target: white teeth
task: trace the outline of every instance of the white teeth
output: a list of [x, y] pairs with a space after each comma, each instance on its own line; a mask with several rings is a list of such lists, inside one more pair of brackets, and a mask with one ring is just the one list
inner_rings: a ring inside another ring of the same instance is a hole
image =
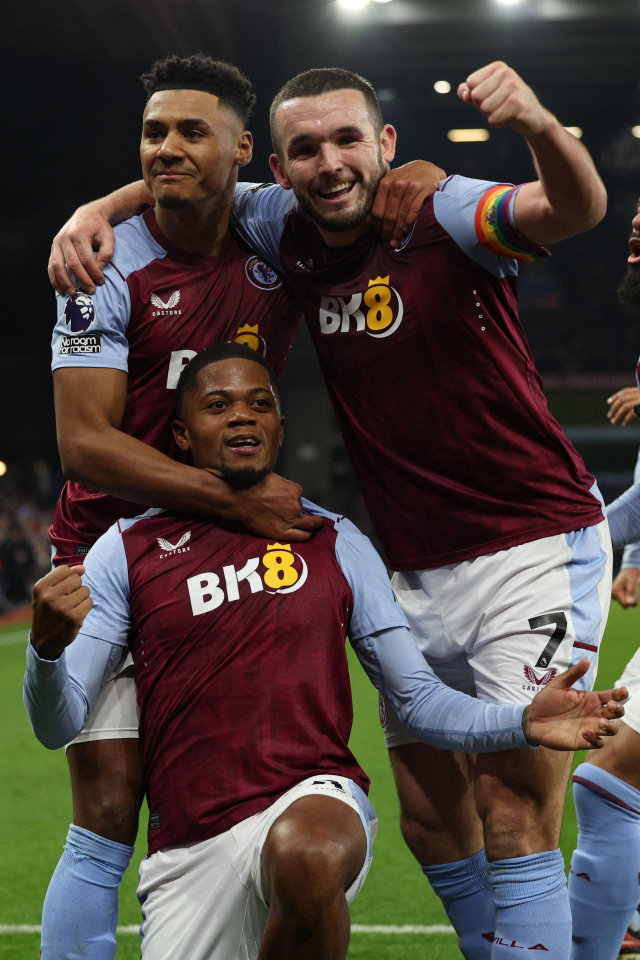
[[333, 186], [322, 193], [326, 195], [336, 193], [349, 188], [352, 184], [352, 182], [346, 182]]

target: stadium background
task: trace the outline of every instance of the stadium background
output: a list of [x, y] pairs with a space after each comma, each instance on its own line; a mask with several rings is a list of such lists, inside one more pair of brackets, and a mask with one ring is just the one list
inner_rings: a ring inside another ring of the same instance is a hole
[[[56, 449], [48, 346], [55, 308], [45, 269], [50, 239], [75, 206], [139, 176], [137, 147], [144, 96], [137, 77], [158, 56], [202, 51], [236, 62], [253, 80], [260, 100], [252, 124], [257, 149], [245, 179], [269, 179], [268, 104], [280, 85], [294, 73], [313, 66], [338, 65], [362, 72], [377, 87], [386, 119], [399, 129], [398, 164], [419, 157], [434, 161], [451, 173], [516, 182], [530, 179], [532, 166], [524, 141], [510, 130], [493, 131], [484, 142], [452, 142], [446, 134], [453, 129], [488, 126], [455, 96], [456, 85], [474, 69], [499, 58], [517, 69], [566, 126], [579, 127], [610, 192], [608, 216], [593, 232], [555, 246], [553, 259], [522, 267], [521, 313], [553, 411], [597, 478], [607, 501], [630, 483], [640, 437], [640, 425], [613, 428], [606, 419], [606, 398], [617, 389], [632, 385], [640, 343], [640, 314], [617, 303], [615, 290], [625, 270], [630, 223], [640, 192], [640, 104], [640, 4], [635, 0], [363, 0], [360, 9], [348, 9], [338, 0], [104, 0], [98, 5], [76, 0], [26, 0], [5, 10], [0, 40], [5, 149], [0, 228], [3, 316], [0, 325], [0, 663], [1, 796], [0, 957], [37, 957], [37, 934], [3, 932], [7, 927], [38, 924], [39, 906], [71, 815], [65, 757], [48, 754], [33, 741], [19, 700], [27, 600], [32, 582], [47, 569], [49, 550], [46, 529], [62, 480]], [[400, 841], [393, 790], [376, 718], [375, 695], [363, 677], [354, 672], [357, 720], [354, 738], [357, 753], [374, 780], [373, 794], [382, 822], [373, 875], [354, 909], [354, 922], [362, 925], [443, 924], [447, 919]], [[307, 495], [370, 529], [326, 396], [310, 342], [302, 327], [282, 382], [288, 433], [280, 471], [303, 484]], [[454, 957], [457, 952], [451, 934], [386, 934], [356, 933], [349, 957]], [[611, 684], [636, 646], [640, 613], [614, 607], [605, 641], [599, 683]], [[123, 892], [122, 923], [138, 922], [132, 870]], [[565, 855], [573, 848], [574, 817], [568, 803], [563, 838]], [[118, 958], [136, 956], [136, 937], [123, 935]], [[433, 83], [447, 80], [452, 89], [438, 94]]]

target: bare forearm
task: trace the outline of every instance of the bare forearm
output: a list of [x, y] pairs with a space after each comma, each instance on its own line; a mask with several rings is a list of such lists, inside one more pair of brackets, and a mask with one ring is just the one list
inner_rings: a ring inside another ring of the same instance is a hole
[[206, 471], [176, 462], [154, 448], [112, 427], [103, 430], [87, 432], [86, 436], [73, 436], [66, 443], [64, 437], [58, 437], [64, 473], [68, 478], [102, 492], [130, 501], [150, 506], [210, 515], [231, 516], [237, 499], [226, 483]]
[[144, 207], [154, 203], [154, 199], [148, 191], [143, 179], [129, 184], [96, 201], [100, 212], [109, 222], [113, 226], [141, 213]]
[[564, 129], [556, 118], [549, 114], [546, 123], [539, 133], [528, 135], [526, 139], [532, 153], [540, 183], [525, 184], [516, 198], [515, 214], [516, 226], [532, 241], [546, 244], [589, 229], [597, 224], [606, 212], [606, 190], [587, 150], [577, 138]]

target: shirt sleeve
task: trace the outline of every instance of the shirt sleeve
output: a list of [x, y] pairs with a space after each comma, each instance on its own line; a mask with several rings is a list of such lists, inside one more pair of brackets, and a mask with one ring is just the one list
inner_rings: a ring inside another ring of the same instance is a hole
[[412, 736], [437, 748], [470, 752], [488, 752], [534, 746], [525, 738], [522, 723], [525, 704], [495, 704], [477, 700], [470, 696], [447, 687], [437, 678], [421, 653], [409, 628], [403, 626], [389, 629], [351, 642], [365, 671], [376, 688], [392, 702], [400, 720]]
[[232, 208], [231, 221], [234, 231], [251, 249], [256, 251], [278, 269], [282, 271], [279, 252], [281, 239], [288, 215], [296, 205], [296, 199], [293, 191], [286, 191], [277, 184], [265, 183], [239, 183], [236, 187]]
[[105, 283], [97, 288], [93, 296], [79, 291], [72, 297], [56, 295], [57, 307], [57, 319], [52, 338], [52, 370], [64, 367], [96, 367], [128, 370], [128, 343], [126, 334], [131, 312], [131, 302], [127, 283], [112, 263], [104, 269]]
[[27, 650], [27, 664], [23, 687], [23, 699], [32, 728], [39, 741], [49, 749], [57, 749], [74, 739], [84, 726], [103, 686], [126, 653], [120, 646], [80, 634], [56, 661], [41, 660], [30, 641]]
[[57, 661], [43, 661], [29, 643], [23, 697], [33, 730], [40, 742], [50, 749], [56, 749], [72, 740], [83, 728], [105, 682], [127, 654], [130, 625], [128, 569], [121, 534], [117, 523], [99, 539], [86, 556], [83, 584], [89, 587], [93, 605], [77, 637]]
[[[625, 545], [622, 560], [621, 569], [634, 568], [640, 569], [640, 542], [636, 542]], [[640, 483], [640, 448], [634, 471], [634, 484]]]
[[514, 209], [515, 199], [521, 186], [467, 178], [455, 175], [440, 182], [433, 201], [435, 218], [463, 251], [473, 260], [497, 277], [517, 276], [518, 262], [526, 262], [549, 256], [549, 251], [525, 238], [516, 228], [514, 222]]
[[128, 647], [130, 628], [130, 593], [126, 555], [119, 525], [115, 524], [95, 543], [84, 559], [85, 573], [83, 577], [83, 584], [89, 587], [93, 607], [85, 619], [81, 632], [82, 634], [123, 647]]
[[635, 483], [627, 491], [606, 507], [606, 514], [608, 519], [612, 542], [614, 548], [620, 548], [628, 544], [632, 544], [640, 539], [640, 483]]
[[361, 638], [392, 627], [408, 628], [408, 623], [397, 601], [384, 564], [370, 541], [347, 518], [341, 517], [335, 523], [337, 532], [336, 555], [342, 570], [351, 587], [354, 604], [349, 627], [349, 637], [352, 642]]

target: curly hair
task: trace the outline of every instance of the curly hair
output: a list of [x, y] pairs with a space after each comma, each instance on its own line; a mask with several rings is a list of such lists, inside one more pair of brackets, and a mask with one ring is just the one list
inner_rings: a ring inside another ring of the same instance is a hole
[[148, 99], [155, 93], [162, 90], [189, 89], [207, 92], [219, 98], [220, 102], [235, 112], [245, 127], [257, 100], [250, 81], [238, 68], [223, 61], [215, 60], [201, 53], [184, 58], [174, 55], [155, 62], [149, 71], [145, 72], [140, 78], [146, 90]]

